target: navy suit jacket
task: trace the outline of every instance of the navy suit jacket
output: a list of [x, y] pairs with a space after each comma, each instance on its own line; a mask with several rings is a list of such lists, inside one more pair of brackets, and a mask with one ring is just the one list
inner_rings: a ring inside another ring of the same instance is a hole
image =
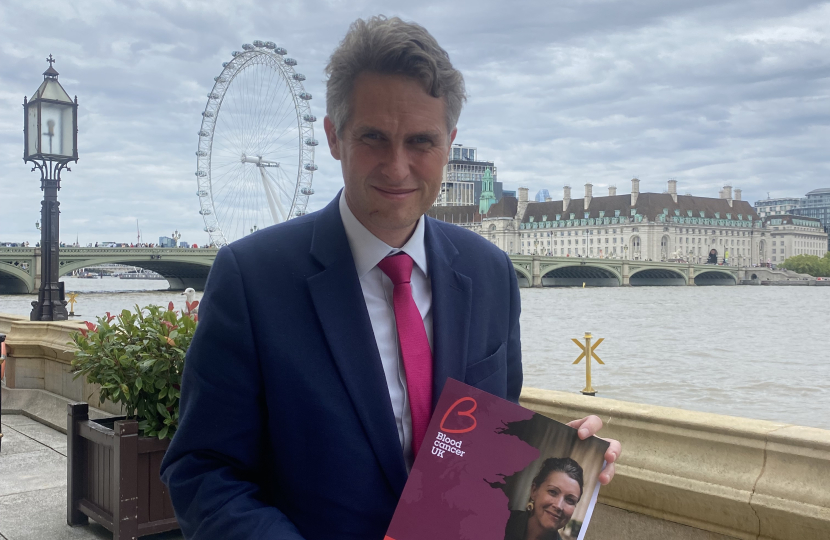
[[[199, 311], [199, 324], [187, 356], [182, 382], [179, 427], [162, 464], [162, 479], [168, 487], [184, 536], [197, 539], [382, 540], [408, 477], [381, 361], [336, 198], [325, 209], [260, 231], [220, 249], [210, 273]], [[483, 238], [459, 227], [425, 217], [425, 244], [432, 289], [434, 369], [433, 396], [437, 400], [448, 376], [516, 402], [522, 385], [519, 325], [520, 301], [515, 271], [508, 256]]]

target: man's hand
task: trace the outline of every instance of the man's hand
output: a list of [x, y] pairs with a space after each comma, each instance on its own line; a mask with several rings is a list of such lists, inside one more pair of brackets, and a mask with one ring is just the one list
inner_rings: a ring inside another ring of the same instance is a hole
[[[621, 454], [621, 445], [619, 441], [611, 439], [603, 439], [611, 444], [605, 454], [604, 458], [607, 463], [606, 468], [599, 474], [599, 480], [602, 485], [608, 484], [612, 479], [615, 473], [615, 462]], [[602, 420], [595, 415], [591, 415], [582, 419], [571, 421], [566, 425], [578, 429], [578, 436], [582, 441], [596, 434], [602, 427]]]

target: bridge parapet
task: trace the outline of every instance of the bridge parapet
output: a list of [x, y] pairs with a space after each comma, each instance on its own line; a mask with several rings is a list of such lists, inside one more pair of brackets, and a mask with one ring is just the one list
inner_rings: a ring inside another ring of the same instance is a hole
[[[218, 250], [214, 248], [106, 248], [61, 247], [60, 252], [60, 275], [66, 275], [83, 268], [108, 263], [126, 264], [154, 271], [165, 277], [173, 290], [179, 290], [189, 287], [199, 290], [203, 289], [206, 278]], [[32, 293], [39, 288], [40, 248], [18, 248], [0, 247], [0, 293]]]
[[[561, 286], [578, 286], [584, 283], [593, 286], [664, 285], [726, 284], [733, 285], [740, 283], [744, 278], [747, 269], [737, 267], [657, 261], [651, 261], [605, 258], [559, 257], [519, 255], [510, 255], [522, 287]], [[704, 277], [700, 283], [696, 283], [696, 276]]]

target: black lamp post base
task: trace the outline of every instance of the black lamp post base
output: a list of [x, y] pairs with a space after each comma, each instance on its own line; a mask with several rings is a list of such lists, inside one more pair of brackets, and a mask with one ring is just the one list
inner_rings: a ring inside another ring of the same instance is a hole
[[33, 308], [30, 315], [30, 321], [64, 321], [69, 319], [68, 313], [66, 309], [65, 302], [49, 305], [44, 305], [34, 300], [32, 303]]
[[66, 306], [68, 302], [64, 298], [63, 282], [60, 282], [51, 286], [45, 286], [40, 288], [38, 296], [38, 300], [31, 303], [33, 308], [30, 314], [30, 321], [61, 321], [68, 320], [69, 317]]

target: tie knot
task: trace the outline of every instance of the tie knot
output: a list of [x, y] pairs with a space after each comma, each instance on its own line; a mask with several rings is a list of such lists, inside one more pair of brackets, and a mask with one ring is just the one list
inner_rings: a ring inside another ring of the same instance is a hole
[[399, 252], [398, 254], [387, 257], [380, 261], [377, 266], [385, 273], [396, 286], [402, 283], [408, 283], [410, 282], [413, 265], [413, 259], [407, 254], [403, 252]]

